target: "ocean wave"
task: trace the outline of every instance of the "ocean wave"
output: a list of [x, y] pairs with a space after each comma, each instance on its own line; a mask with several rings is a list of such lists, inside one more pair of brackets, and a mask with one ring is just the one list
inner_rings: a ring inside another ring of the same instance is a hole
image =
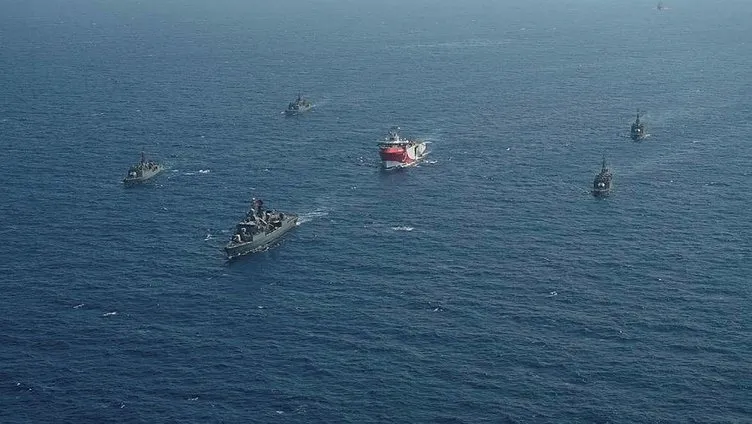
[[298, 220], [297, 224], [300, 225], [314, 220], [323, 217], [328, 216], [329, 212], [324, 210], [315, 210], [315, 211], [304, 213], [299, 214]]
[[397, 226], [395, 227], [391, 227], [392, 230], [397, 231], [404, 231], [409, 232], [414, 230], [414, 227], [408, 226]]

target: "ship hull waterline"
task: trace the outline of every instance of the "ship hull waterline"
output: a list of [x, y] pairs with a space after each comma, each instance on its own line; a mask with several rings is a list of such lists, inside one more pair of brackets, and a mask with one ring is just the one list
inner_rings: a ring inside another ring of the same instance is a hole
[[124, 184], [128, 186], [142, 184], [151, 181], [155, 177], [163, 172], [165, 168], [161, 167], [157, 170], [149, 173], [145, 175], [134, 177], [126, 177], [123, 181]]
[[592, 194], [593, 196], [598, 198], [607, 197], [609, 196], [611, 192], [610, 188], [606, 189], [604, 189], [592, 190]]
[[295, 111], [288, 110], [284, 111], [284, 114], [287, 116], [292, 116], [301, 115], [310, 110], [310, 107], [309, 109], [301, 110], [293, 110]]
[[254, 235], [253, 240], [240, 243], [234, 243], [232, 242], [225, 246], [224, 250], [229, 261], [230, 260], [243, 256], [262, 251], [269, 247], [282, 238], [284, 235], [297, 226], [298, 216], [293, 214], [285, 214], [285, 218], [283, 219], [280, 227], [269, 233], [265, 234], [258, 234]]
[[380, 152], [381, 165], [384, 170], [398, 169], [415, 166], [423, 160], [428, 154], [426, 143], [418, 143], [418, 144], [404, 148], [383, 148]]

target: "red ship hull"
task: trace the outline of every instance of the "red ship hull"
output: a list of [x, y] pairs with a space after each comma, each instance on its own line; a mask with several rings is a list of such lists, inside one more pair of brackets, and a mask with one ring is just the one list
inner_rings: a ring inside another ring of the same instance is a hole
[[401, 168], [417, 164], [427, 153], [426, 143], [418, 140], [411, 140], [400, 137], [398, 133], [399, 127], [393, 127], [388, 136], [382, 143], [379, 143], [379, 152], [383, 167], [387, 169]]
[[404, 147], [400, 146], [398, 147], [388, 147], [380, 149], [379, 153], [382, 161], [385, 167], [396, 167], [400, 165], [405, 166], [411, 164], [415, 160], [410, 159]]
[[414, 165], [426, 155], [426, 147], [424, 143], [405, 143], [407, 144], [391, 145], [384, 145], [380, 146], [379, 152], [382, 164], [386, 169], [400, 168]]

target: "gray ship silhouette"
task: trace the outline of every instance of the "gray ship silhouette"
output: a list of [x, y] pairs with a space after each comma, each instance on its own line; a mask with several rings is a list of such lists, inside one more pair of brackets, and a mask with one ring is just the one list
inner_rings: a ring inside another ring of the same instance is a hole
[[224, 249], [229, 260], [245, 255], [261, 251], [266, 249], [287, 232], [296, 227], [298, 216], [294, 214], [286, 214], [281, 212], [264, 210], [262, 200], [254, 198], [250, 209], [243, 221], [236, 225], [236, 229], [230, 241]]
[[294, 115], [303, 113], [311, 109], [313, 105], [310, 101], [306, 99], [301, 97], [300, 92], [297, 98], [294, 102], [290, 102], [285, 112], [286, 115]]
[[640, 120], [640, 113], [638, 109], [636, 120], [631, 126], [630, 131], [630, 137], [635, 141], [639, 141], [645, 139], [646, 135], [645, 130], [645, 125]]
[[611, 190], [612, 173], [610, 171], [607, 167], [605, 158], [604, 156], [603, 161], [602, 168], [599, 174], [597, 174], [594, 180], [592, 194], [596, 197], [605, 197], [609, 195]]
[[146, 160], [144, 152], [141, 152], [141, 161], [137, 164], [130, 167], [126, 176], [123, 181], [125, 185], [132, 185], [142, 183], [146, 181], [160, 173], [164, 170], [164, 166], [155, 162]]

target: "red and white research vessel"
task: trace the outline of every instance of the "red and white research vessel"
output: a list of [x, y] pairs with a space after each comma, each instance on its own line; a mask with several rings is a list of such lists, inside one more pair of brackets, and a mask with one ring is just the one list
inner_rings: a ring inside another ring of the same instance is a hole
[[387, 138], [378, 144], [380, 156], [384, 169], [393, 169], [402, 168], [415, 165], [428, 154], [426, 142], [414, 139], [408, 139], [400, 137], [399, 132], [399, 127], [392, 127]]

